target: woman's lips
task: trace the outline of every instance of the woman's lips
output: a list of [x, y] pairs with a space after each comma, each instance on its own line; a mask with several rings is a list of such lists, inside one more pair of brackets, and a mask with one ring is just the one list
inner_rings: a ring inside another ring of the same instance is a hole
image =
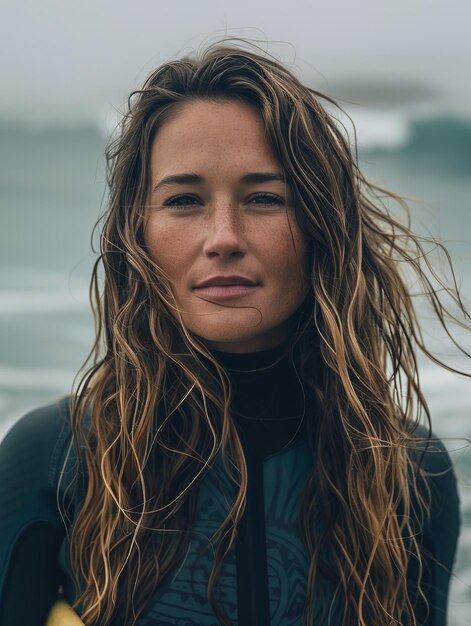
[[227, 300], [242, 297], [251, 294], [261, 286], [259, 285], [248, 285], [240, 284], [238, 285], [218, 285], [196, 288], [194, 290], [197, 294], [212, 299], [223, 300]]

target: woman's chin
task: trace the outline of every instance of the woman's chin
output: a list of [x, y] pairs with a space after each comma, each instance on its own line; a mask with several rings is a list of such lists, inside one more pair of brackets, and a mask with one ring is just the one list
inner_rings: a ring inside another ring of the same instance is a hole
[[285, 327], [277, 327], [274, 329], [270, 329], [265, 332], [247, 332], [241, 333], [240, 330], [227, 328], [224, 332], [195, 332], [194, 334], [210, 349], [226, 352], [240, 353], [261, 351], [276, 347], [284, 343], [287, 337], [287, 333]]

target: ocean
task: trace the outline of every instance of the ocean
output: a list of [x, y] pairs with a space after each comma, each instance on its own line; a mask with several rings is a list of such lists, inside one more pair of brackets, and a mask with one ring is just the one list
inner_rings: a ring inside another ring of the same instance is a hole
[[[0, 439], [19, 417], [34, 407], [48, 403], [69, 392], [75, 375], [87, 356], [93, 337], [93, 322], [88, 303], [88, 285], [92, 265], [96, 256], [92, 249], [91, 233], [103, 207], [105, 195], [104, 147], [105, 137], [100, 126], [30, 128], [0, 122]], [[409, 197], [417, 233], [437, 235], [444, 242], [452, 257], [461, 294], [470, 311], [471, 304], [471, 121], [452, 115], [406, 115], [400, 112], [364, 112], [359, 117], [358, 132], [360, 164], [368, 177], [384, 187]], [[452, 457], [458, 478], [463, 522], [449, 602], [449, 623], [453, 626], [470, 625], [471, 590], [471, 380], [449, 372], [420, 357], [422, 386], [431, 409], [434, 433], [442, 438]], [[424, 336], [434, 352], [448, 363], [471, 372], [471, 361], [466, 360], [433, 322], [429, 311], [423, 311]], [[458, 340], [471, 352], [471, 337], [458, 327], [453, 330]]]

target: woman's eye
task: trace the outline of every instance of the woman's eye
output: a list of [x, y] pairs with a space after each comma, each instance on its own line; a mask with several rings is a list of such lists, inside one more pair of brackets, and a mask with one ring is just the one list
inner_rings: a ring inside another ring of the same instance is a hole
[[[182, 195], [171, 198], [164, 202], [163, 206], [166, 206], [178, 209], [183, 209], [189, 207], [194, 207], [201, 203], [199, 199], [193, 196], [186, 195]], [[269, 206], [274, 205], [280, 205], [284, 204], [283, 198], [272, 194], [260, 193], [249, 199], [248, 204], [256, 204]]]
[[258, 194], [252, 197], [249, 202], [250, 203], [254, 202], [254, 201], [258, 204], [271, 205], [278, 204], [276, 205], [284, 204], [284, 200], [281, 197], [270, 194]]
[[183, 208], [189, 206], [195, 206], [196, 203], [198, 203], [198, 199], [192, 196], [184, 195], [171, 198], [164, 203], [164, 206], [169, 206], [179, 208]]

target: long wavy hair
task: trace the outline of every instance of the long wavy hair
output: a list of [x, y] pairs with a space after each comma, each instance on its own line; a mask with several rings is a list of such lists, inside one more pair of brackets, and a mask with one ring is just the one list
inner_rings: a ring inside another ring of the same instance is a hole
[[[215, 535], [217, 548], [207, 590], [209, 602], [221, 624], [232, 624], [215, 597], [223, 560], [232, 546], [246, 502], [247, 472], [243, 449], [231, 417], [231, 385], [227, 374], [201, 340], [186, 329], [168, 277], [152, 259], [143, 239], [150, 176], [150, 151], [154, 137], [176, 106], [196, 99], [247, 102], [261, 113], [268, 141], [283, 169], [293, 198], [295, 217], [310, 244], [310, 288], [289, 347], [305, 389], [316, 399], [320, 413], [307, 421], [313, 464], [300, 504], [299, 525], [309, 557], [304, 624], [312, 625], [315, 576], [324, 575], [341, 584], [344, 600], [343, 625], [417, 624], [405, 577], [411, 554], [421, 563], [420, 544], [411, 518], [413, 498], [418, 498], [425, 515], [430, 515], [430, 496], [421, 466], [423, 455], [410, 454], [420, 440], [413, 434], [424, 414], [431, 430], [430, 413], [420, 385], [416, 352], [420, 349], [437, 364], [465, 375], [435, 357], [424, 344], [410, 284], [414, 277], [450, 338], [449, 321], [469, 327], [446, 308], [438, 294], [444, 289], [469, 321], [454, 280], [448, 285], [433, 269], [425, 244], [431, 243], [445, 248], [433, 238], [421, 238], [411, 231], [409, 210], [400, 197], [367, 181], [359, 169], [355, 148], [333, 113], [335, 102], [301, 83], [293, 73], [257, 46], [238, 40], [215, 43], [200, 53], [161, 65], [130, 98], [118, 132], [107, 147], [109, 196], [101, 234], [101, 252], [93, 271], [91, 293], [96, 322], [96, 342], [74, 393], [71, 412], [74, 446], [87, 474], [86, 494], [75, 518], [70, 540], [70, 557], [84, 623], [90, 625], [108, 626], [121, 605], [125, 626], [134, 625], [155, 590], [182, 559], [188, 545], [200, 482], [218, 454], [235, 489], [230, 511]], [[404, 207], [407, 219], [401, 220], [390, 211], [390, 202]], [[320, 510], [325, 521], [321, 537], [314, 519]]]

